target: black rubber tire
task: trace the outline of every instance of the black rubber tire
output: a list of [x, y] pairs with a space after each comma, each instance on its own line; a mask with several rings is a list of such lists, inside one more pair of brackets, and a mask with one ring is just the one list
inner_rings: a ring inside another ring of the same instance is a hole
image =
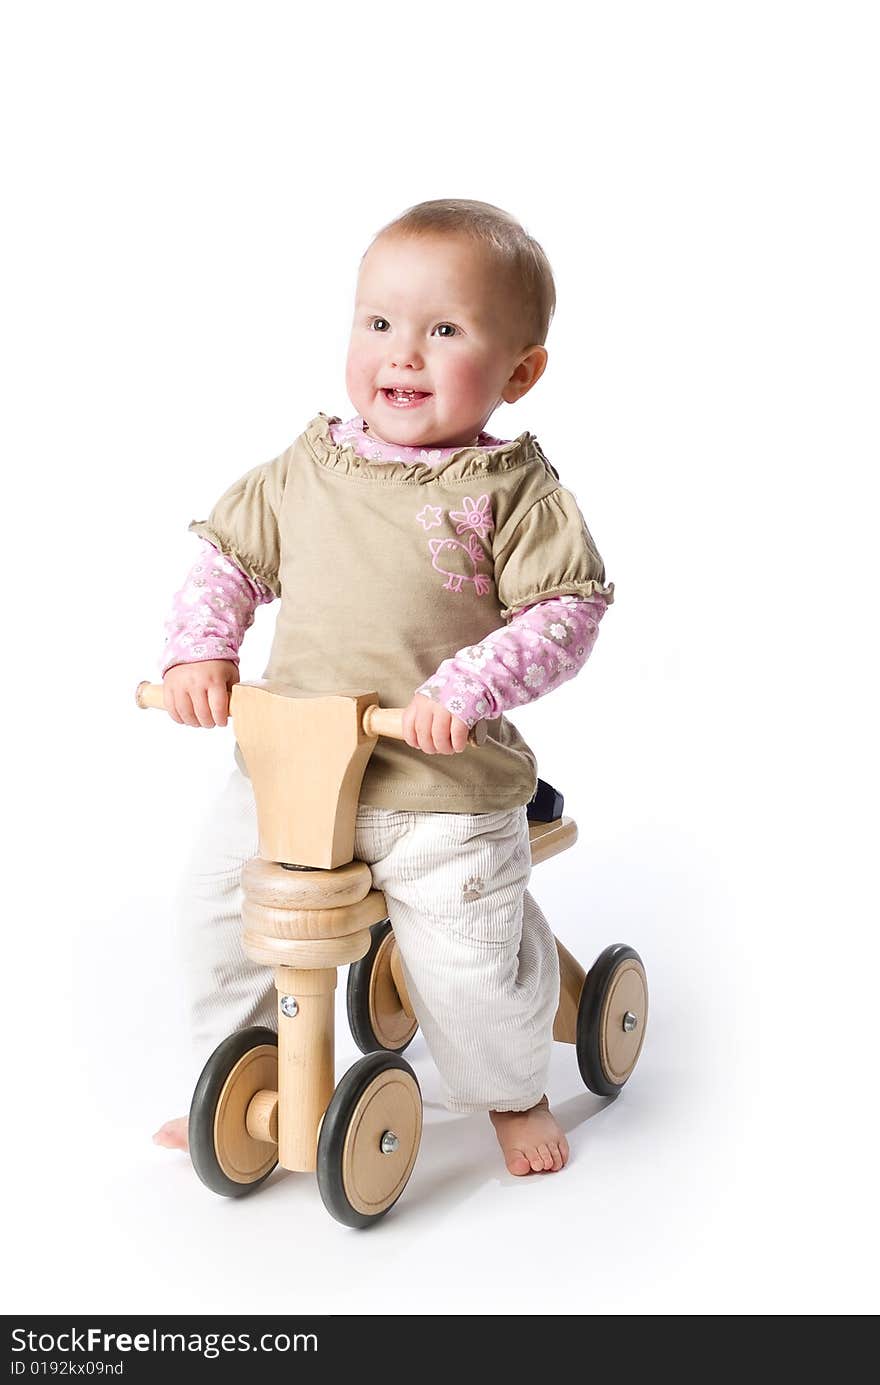
[[348, 1023], [356, 1045], [363, 1054], [379, 1052], [403, 1053], [415, 1037], [416, 1031], [404, 1044], [396, 1048], [386, 1048], [376, 1035], [370, 1010], [370, 990], [373, 967], [379, 948], [392, 929], [389, 919], [370, 926], [371, 945], [364, 957], [349, 966], [346, 997]]
[[194, 1091], [189, 1114], [189, 1147], [192, 1163], [201, 1181], [213, 1192], [228, 1197], [242, 1197], [252, 1192], [264, 1182], [274, 1170], [277, 1162], [262, 1176], [249, 1183], [240, 1183], [228, 1177], [218, 1161], [214, 1141], [214, 1121], [218, 1102], [227, 1078], [237, 1063], [252, 1049], [265, 1045], [278, 1045], [278, 1033], [266, 1027], [255, 1026], [233, 1033], [220, 1043], [205, 1064]]
[[577, 1021], [576, 1044], [577, 1059], [582, 1078], [588, 1089], [599, 1096], [614, 1097], [621, 1091], [626, 1082], [616, 1083], [609, 1079], [602, 1065], [599, 1028], [604, 1001], [613, 978], [622, 962], [631, 959], [643, 966], [642, 960], [634, 948], [624, 944], [609, 945], [600, 955], [587, 975], [581, 995]]
[[406, 1187], [405, 1183], [394, 1202], [380, 1212], [372, 1215], [365, 1214], [352, 1206], [346, 1194], [343, 1178], [343, 1151], [353, 1113], [364, 1091], [375, 1078], [385, 1071], [397, 1069], [407, 1073], [419, 1088], [414, 1071], [407, 1061], [397, 1055], [382, 1051], [369, 1054], [355, 1062], [338, 1084], [322, 1120], [317, 1149], [317, 1180], [321, 1197], [328, 1212], [340, 1223], [356, 1229], [365, 1229], [379, 1222], [395, 1204]]

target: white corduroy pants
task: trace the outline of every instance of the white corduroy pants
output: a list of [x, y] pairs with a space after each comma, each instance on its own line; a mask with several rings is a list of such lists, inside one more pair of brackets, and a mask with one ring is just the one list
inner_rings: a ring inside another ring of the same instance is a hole
[[[375, 888], [384, 892], [413, 1008], [445, 1089], [445, 1105], [455, 1111], [529, 1109], [544, 1094], [559, 992], [558, 956], [552, 931], [526, 888], [531, 866], [526, 808], [477, 815], [396, 811], [359, 806], [353, 854], [370, 865]], [[259, 850], [255, 804], [251, 782], [236, 767], [198, 835], [177, 896], [178, 924], [189, 991], [196, 1056], [200, 1066], [228, 1033], [258, 1023], [277, 1029], [276, 998], [272, 969], [249, 961], [241, 946], [241, 868]]]

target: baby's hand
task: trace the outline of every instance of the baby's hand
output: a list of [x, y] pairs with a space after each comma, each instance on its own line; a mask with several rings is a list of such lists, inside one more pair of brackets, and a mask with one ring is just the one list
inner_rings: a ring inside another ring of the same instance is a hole
[[440, 753], [453, 754], [462, 751], [466, 746], [469, 729], [466, 723], [453, 715], [444, 707], [421, 694], [415, 694], [402, 716], [404, 737], [407, 744], [428, 754]]
[[195, 727], [225, 726], [227, 722], [230, 690], [240, 680], [238, 666], [230, 660], [208, 660], [175, 665], [166, 671], [163, 682], [165, 708], [175, 722]]

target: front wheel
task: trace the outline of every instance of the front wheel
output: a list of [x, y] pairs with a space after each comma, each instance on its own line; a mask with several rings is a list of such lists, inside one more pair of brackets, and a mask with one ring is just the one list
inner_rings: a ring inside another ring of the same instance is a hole
[[648, 992], [645, 970], [638, 952], [622, 943], [607, 947], [600, 955], [587, 975], [581, 994], [577, 1023], [576, 1044], [577, 1058], [582, 1078], [588, 1089], [600, 1096], [617, 1096], [634, 1069], [643, 1045], [648, 1013]]
[[251, 1192], [269, 1177], [278, 1162], [277, 1144], [256, 1139], [248, 1132], [246, 1117], [251, 1100], [258, 1091], [278, 1091], [278, 1035], [270, 1028], [255, 1026], [234, 1033], [222, 1042], [207, 1061], [194, 1091], [189, 1116], [189, 1144], [192, 1163], [202, 1182], [214, 1192], [224, 1196], [239, 1197]]
[[317, 1149], [317, 1179], [322, 1200], [333, 1217], [349, 1227], [368, 1228], [387, 1213], [401, 1195], [412, 1172], [418, 1152], [422, 1126], [422, 1102], [418, 1083], [410, 1064], [397, 1055], [377, 1051], [360, 1059], [349, 1069], [336, 1088], [322, 1120]]

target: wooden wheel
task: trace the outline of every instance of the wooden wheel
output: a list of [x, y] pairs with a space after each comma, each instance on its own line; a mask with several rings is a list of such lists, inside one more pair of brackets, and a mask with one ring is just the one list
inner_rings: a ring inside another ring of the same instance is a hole
[[585, 981], [579, 1005], [576, 1043], [578, 1062], [583, 1080], [590, 1090], [601, 1096], [614, 1096], [621, 1090], [634, 1069], [643, 1045], [648, 1013], [648, 991], [645, 970], [640, 957], [634, 949], [621, 943], [605, 949], [596, 960]]
[[349, 967], [347, 987], [347, 1012], [351, 1034], [363, 1054], [382, 1050], [401, 1054], [418, 1031], [418, 1021], [401, 999], [392, 971], [392, 958], [396, 944], [390, 921], [386, 920], [371, 927], [371, 949], [362, 959]]
[[325, 1113], [320, 1130], [317, 1155], [317, 1176], [320, 1193], [328, 1212], [343, 1224], [360, 1229], [371, 1225], [385, 1215], [401, 1195], [412, 1172], [419, 1148], [422, 1124], [422, 1105], [419, 1087], [411, 1066], [398, 1055], [383, 1053], [371, 1053], [354, 1064], [337, 1087]]
[[[248, 1110], [258, 1093], [272, 1094], [278, 1090], [278, 1036], [269, 1028], [255, 1026], [232, 1034], [218, 1046], [205, 1065], [194, 1092], [189, 1115], [189, 1140], [192, 1162], [199, 1177], [213, 1192], [236, 1198], [252, 1191], [270, 1175], [278, 1162], [277, 1127], [272, 1140], [255, 1138], [249, 1129]], [[273, 1126], [268, 1125], [261, 1133], [268, 1135]]]

